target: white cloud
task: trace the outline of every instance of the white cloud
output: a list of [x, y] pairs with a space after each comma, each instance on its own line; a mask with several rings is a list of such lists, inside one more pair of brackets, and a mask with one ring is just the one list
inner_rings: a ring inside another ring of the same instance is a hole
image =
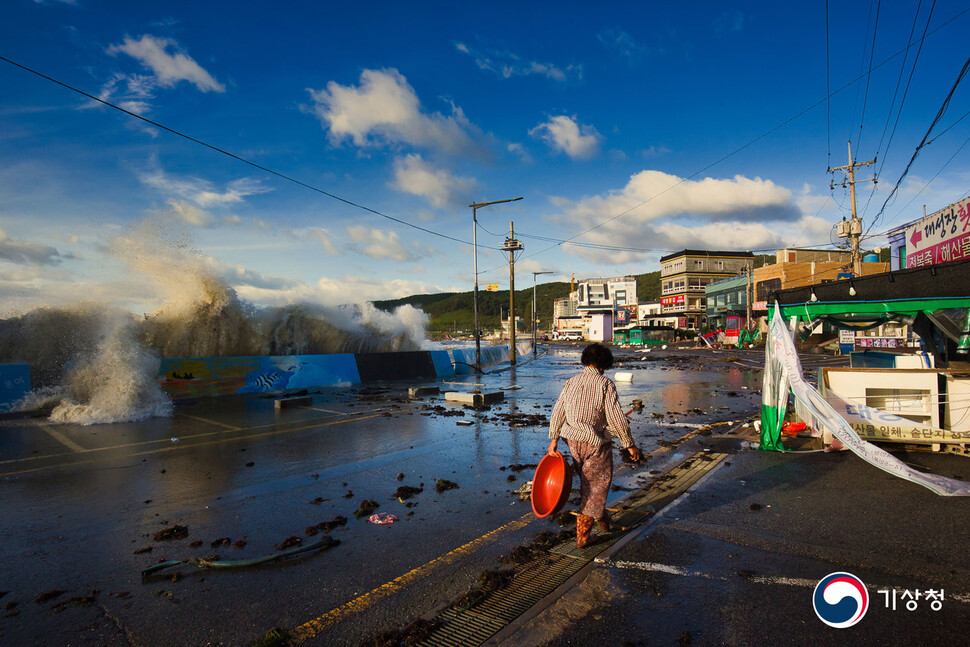
[[580, 126], [573, 117], [561, 115], [552, 117], [545, 123], [539, 125], [529, 131], [530, 135], [544, 141], [555, 150], [563, 152], [573, 159], [585, 159], [595, 156], [599, 151], [601, 139], [600, 135], [592, 126]]
[[[785, 244], [784, 237], [790, 235], [801, 223], [802, 214], [791, 191], [766, 180], [736, 176], [730, 179], [687, 180], [658, 171], [643, 171], [631, 177], [626, 187], [603, 196], [593, 196], [571, 204], [560, 199], [555, 202], [563, 211], [562, 220], [578, 231], [596, 227], [576, 242], [659, 251], [669, 251], [685, 248], [738, 250], [763, 249]], [[645, 258], [652, 252], [600, 250], [571, 246], [566, 249], [597, 262], [623, 263]]]
[[[98, 97], [105, 102], [113, 103], [126, 110], [135, 114], [143, 115], [149, 112], [151, 107], [151, 101], [154, 97], [154, 90], [157, 86], [153, 78], [143, 75], [117, 73], [103, 85]], [[84, 107], [98, 107], [98, 103], [91, 101]]]
[[251, 302], [267, 306], [282, 306], [295, 303], [318, 304], [332, 306], [378, 300], [400, 298], [416, 294], [440, 292], [438, 287], [427, 283], [397, 279], [386, 281], [369, 277], [350, 275], [336, 278], [321, 278], [316, 285], [302, 284], [284, 289], [273, 289], [243, 285], [237, 286], [236, 290], [239, 296]]
[[422, 112], [420, 102], [414, 90], [396, 69], [363, 70], [358, 87], [343, 86], [331, 80], [325, 90], [308, 90], [313, 101], [312, 111], [329, 131], [330, 140], [336, 144], [348, 138], [358, 147], [404, 144], [422, 147], [451, 154], [483, 153], [471, 134], [474, 129], [459, 107], [452, 105], [452, 113], [449, 117], [440, 113], [426, 114]]
[[364, 244], [363, 254], [375, 259], [391, 259], [403, 262], [410, 262], [427, 255], [426, 251], [416, 255], [408, 250], [401, 241], [399, 236], [396, 232], [390, 231], [386, 232], [361, 225], [347, 227], [348, 234], [353, 241]]
[[136, 41], [127, 35], [122, 44], [110, 46], [106, 51], [110, 54], [124, 53], [134, 58], [152, 71], [159, 86], [172, 87], [180, 81], [186, 81], [193, 84], [202, 92], [225, 92], [225, 86], [217, 81], [193, 59], [181, 50], [177, 42], [171, 39], [159, 38], [146, 34]]
[[14, 263], [20, 265], [57, 265], [65, 258], [71, 258], [71, 256], [61, 254], [56, 248], [36, 243], [15, 241], [11, 239], [5, 231], [0, 230], [0, 260]]
[[476, 188], [475, 179], [458, 177], [443, 169], [436, 169], [418, 154], [410, 154], [395, 161], [395, 175], [394, 188], [407, 193], [423, 197], [435, 208], [457, 208], [469, 202], [463, 197]]
[[515, 54], [507, 51], [493, 51], [489, 53], [484, 53], [474, 50], [464, 43], [459, 42], [455, 44], [457, 50], [472, 57], [479, 68], [493, 73], [506, 79], [518, 76], [538, 75], [557, 81], [566, 81], [571, 76], [581, 79], [583, 70], [582, 66], [574, 65], [563, 67], [550, 63], [535, 61], [527, 61]]
[[312, 228], [304, 232], [310, 237], [318, 241], [328, 254], [332, 255], [336, 255], [338, 251], [331, 241], [332, 236], [328, 230], [321, 228]]
[[257, 180], [249, 178], [243, 178], [229, 182], [223, 191], [216, 191], [210, 182], [196, 177], [179, 178], [168, 175], [162, 169], [156, 169], [139, 174], [140, 181], [147, 185], [166, 193], [174, 194], [201, 207], [222, 207], [243, 202], [246, 197], [273, 191]]

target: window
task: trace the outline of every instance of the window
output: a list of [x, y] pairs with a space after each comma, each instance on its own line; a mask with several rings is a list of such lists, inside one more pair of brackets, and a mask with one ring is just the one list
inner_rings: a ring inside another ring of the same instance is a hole
[[770, 292], [776, 291], [781, 289], [781, 278], [775, 278], [773, 279], [769, 279], [758, 283], [756, 287], [756, 301], [766, 301]]

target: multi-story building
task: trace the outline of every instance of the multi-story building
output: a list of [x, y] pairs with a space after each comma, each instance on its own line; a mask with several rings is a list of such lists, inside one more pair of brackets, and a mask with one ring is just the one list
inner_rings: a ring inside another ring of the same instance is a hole
[[596, 341], [611, 341], [613, 337], [613, 329], [615, 325], [630, 326], [631, 316], [636, 309], [637, 301], [637, 291], [636, 278], [631, 276], [614, 278], [602, 278], [586, 279], [578, 282], [577, 313], [583, 318], [584, 337]]
[[699, 330], [704, 322], [706, 314], [705, 287], [709, 284], [718, 280], [735, 276], [745, 271], [750, 271], [754, 262], [753, 254], [749, 252], [685, 250], [661, 257], [661, 314], [668, 316], [677, 316], [683, 318], [685, 328]]
[[577, 309], [578, 291], [572, 291], [569, 297], [562, 298], [554, 300], [553, 316], [554, 326], [553, 330], [557, 335], [562, 337], [578, 335], [582, 335], [583, 324], [582, 317], [578, 314]]

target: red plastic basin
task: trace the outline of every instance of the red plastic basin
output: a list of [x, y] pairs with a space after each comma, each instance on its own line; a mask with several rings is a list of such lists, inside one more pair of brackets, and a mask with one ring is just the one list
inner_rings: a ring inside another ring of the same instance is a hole
[[547, 454], [541, 460], [537, 467], [533, 480], [531, 495], [531, 501], [533, 512], [541, 519], [557, 512], [562, 508], [569, 496], [572, 480], [572, 471], [562, 454]]

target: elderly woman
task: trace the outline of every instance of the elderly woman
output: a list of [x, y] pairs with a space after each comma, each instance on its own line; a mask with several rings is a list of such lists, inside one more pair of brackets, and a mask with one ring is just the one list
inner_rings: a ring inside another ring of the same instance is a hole
[[553, 410], [550, 423], [548, 454], [557, 454], [557, 446], [560, 436], [565, 439], [580, 479], [580, 508], [577, 517], [576, 544], [581, 548], [588, 545], [593, 522], [597, 522], [601, 530], [608, 533], [610, 517], [605, 507], [613, 473], [612, 437], [616, 437], [633, 462], [640, 461], [640, 453], [631, 435], [629, 423], [621, 409], [615, 384], [602, 374], [613, 365], [612, 352], [603, 345], [594, 343], [585, 348], [581, 356], [582, 372], [567, 381]]

